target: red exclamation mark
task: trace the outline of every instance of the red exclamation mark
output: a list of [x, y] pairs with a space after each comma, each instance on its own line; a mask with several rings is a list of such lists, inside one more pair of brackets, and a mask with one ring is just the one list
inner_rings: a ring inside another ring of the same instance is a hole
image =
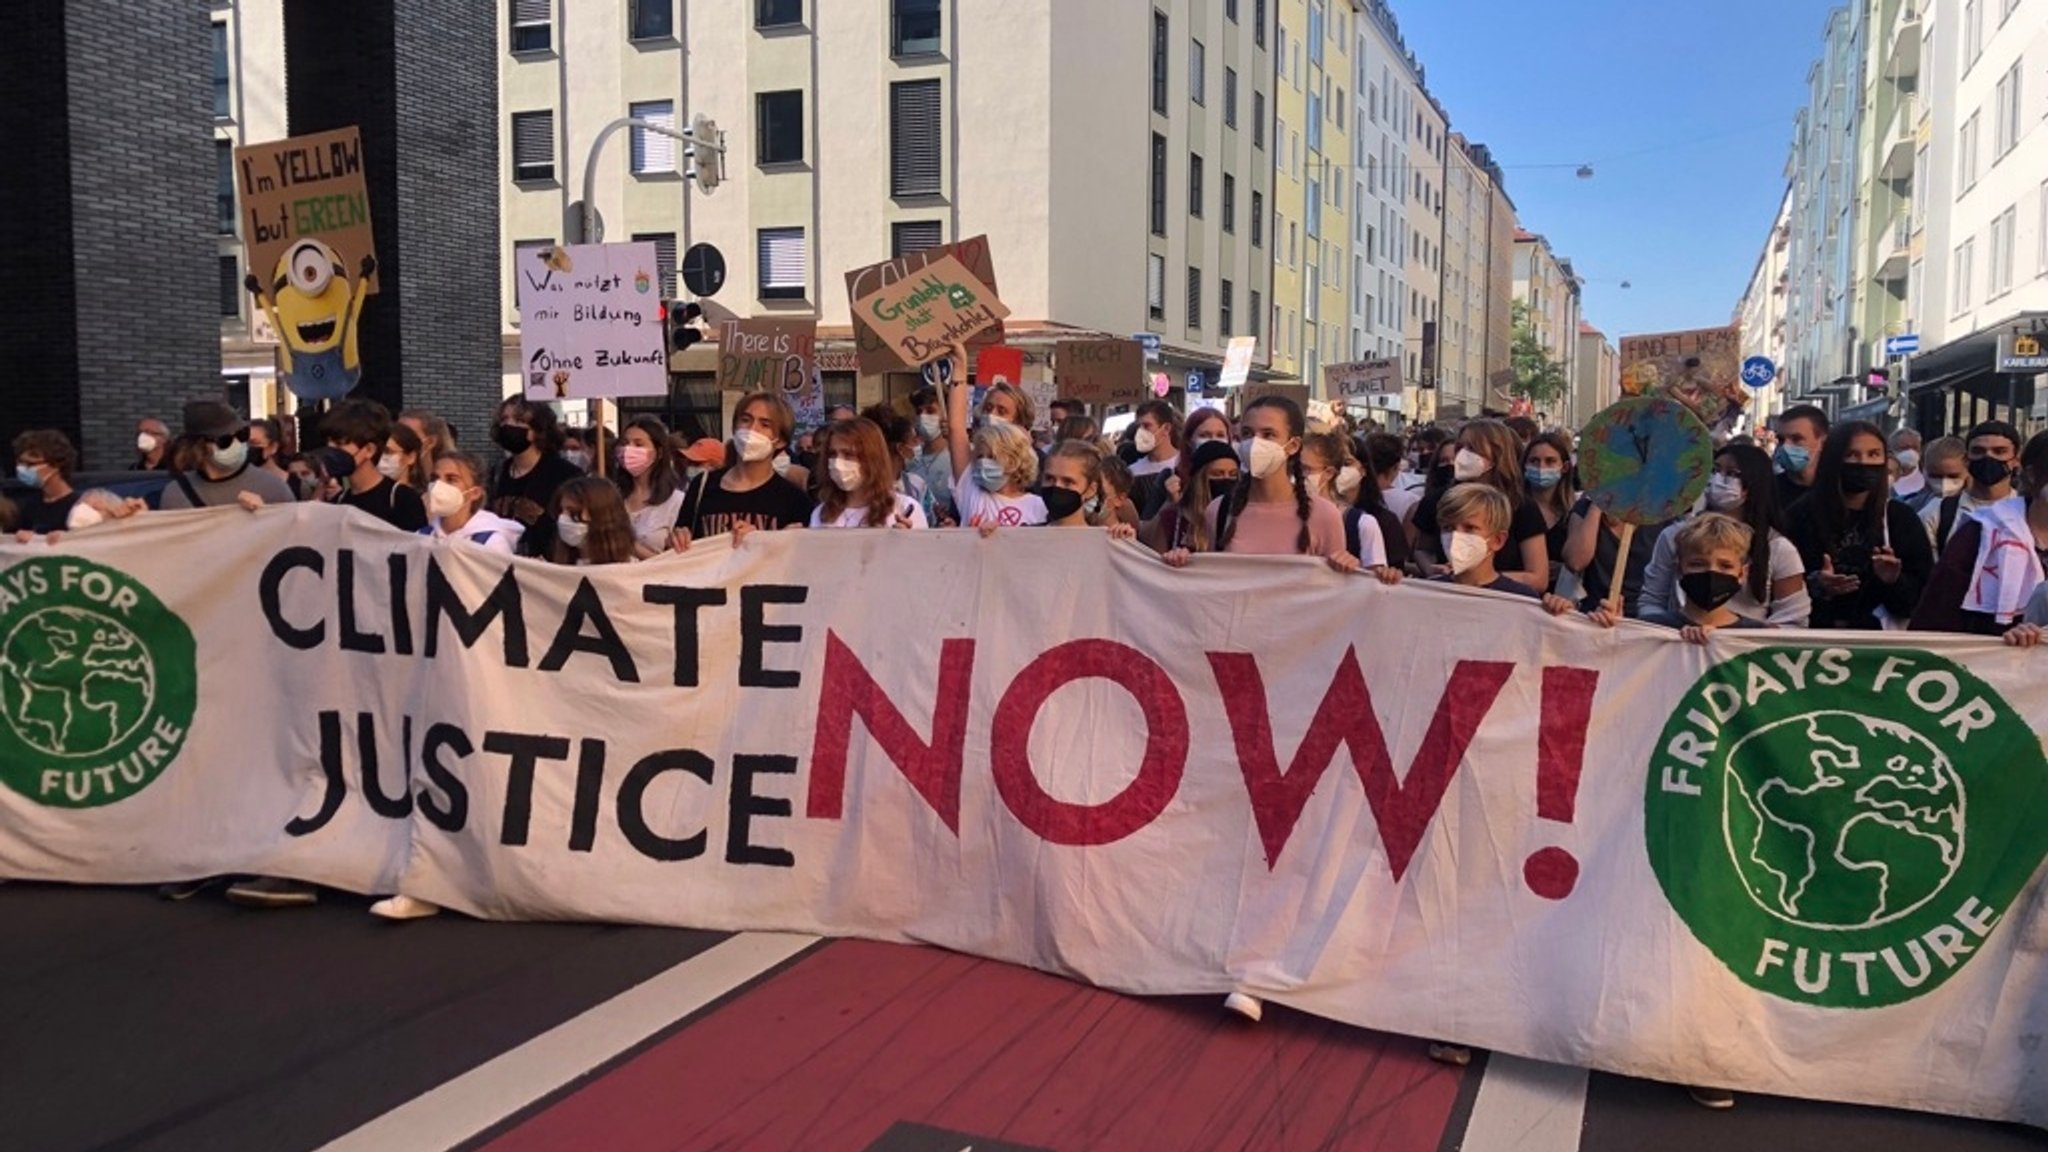
[[[1577, 792], [1583, 768], [1585, 747], [1599, 674], [1596, 670], [1561, 667], [1544, 668], [1538, 752], [1538, 814], [1541, 819], [1569, 824], [1575, 820]], [[1535, 894], [1548, 900], [1562, 900], [1571, 894], [1579, 877], [1580, 864], [1568, 850], [1556, 846], [1540, 849], [1525, 860], [1524, 880]]]

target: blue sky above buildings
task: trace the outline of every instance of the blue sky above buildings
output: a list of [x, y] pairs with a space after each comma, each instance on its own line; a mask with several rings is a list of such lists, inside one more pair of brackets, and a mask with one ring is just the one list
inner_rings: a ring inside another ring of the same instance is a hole
[[[1393, 0], [1406, 40], [1427, 68], [1429, 86], [1451, 115], [1453, 128], [1494, 149], [1524, 227], [1544, 234], [1587, 280], [1585, 316], [1611, 336], [1727, 323], [1745, 289], [1780, 202], [1794, 114], [1805, 102], [1808, 70], [1821, 49], [1828, 0], [1682, 0], [1672, 3], [1613, 0]], [[1597, 169], [1592, 180], [1576, 179], [1574, 168], [1583, 161]]]

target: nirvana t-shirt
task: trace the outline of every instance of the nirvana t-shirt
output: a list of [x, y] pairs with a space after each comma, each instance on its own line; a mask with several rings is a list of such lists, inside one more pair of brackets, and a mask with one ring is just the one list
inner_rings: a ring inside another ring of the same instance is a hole
[[746, 523], [757, 529], [772, 530], [807, 526], [815, 503], [804, 490], [779, 475], [771, 476], [766, 483], [747, 491], [728, 491], [721, 484], [730, 469], [707, 475], [686, 497], [682, 512], [688, 523], [678, 522], [678, 527], [688, 528], [693, 539], [729, 534], [737, 524]]
[[383, 478], [377, 485], [364, 491], [345, 494], [339, 502], [343, 506], [356, 508], [403, 531], [416, 533], [428, 526], [428, 520], [422, 498], [416, 491], [399, 485], [391, 479]]

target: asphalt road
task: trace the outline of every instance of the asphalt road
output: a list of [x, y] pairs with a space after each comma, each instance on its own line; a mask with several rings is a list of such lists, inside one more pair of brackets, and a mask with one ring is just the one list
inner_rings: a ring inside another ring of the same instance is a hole
[[1705, 1112], [1671, 1086], [1552, 1069], [1529, 1084], [1505, 1057], [1458, 1071], [1428, 1062], [1418, 1040], [1368, 1033], [1273, 1009], [1258, 1027], [1227, 1018], [1205, 999], [1134, 1000], [938, 950], [609, 926], [484, 924], [451, 916], [396, 926], [369, 917], [363, 900], [329, 894], [317, 908], [256, 912], [229, 906], [214, 892], [177, 905], [143, 891], [0, 884], [0, 1150], [275, 1150], [427, 1147], [925, 1152], [1209, 1148], [1639, 1152], [1767, 1148], [1846, 1152], [2048, 1150], [2048, 1133], [1952, 1119], [1748, 1096], [1732, 1112]]

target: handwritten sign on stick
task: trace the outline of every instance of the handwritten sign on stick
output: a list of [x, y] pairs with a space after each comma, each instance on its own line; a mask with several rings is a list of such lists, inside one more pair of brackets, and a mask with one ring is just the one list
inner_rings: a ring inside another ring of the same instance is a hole
[[560, 246], [519, 251], [517, 267], [524, 391], [529, 400], [551, 400], [667, 395], [669, 382], [665, 339], [660, 320], [656, 248], [651, 242]]
[[816, 320], [749, 319], [726, 322], [721, 332], [718, 386], [723, 391], [753, 392], [768, 391], [781, 395], [794, 409], [802, 410], [811, 404], [809, 395], [815, 380], [816, 352]]
[[[856, 302], [881, 288], [912, 277], [945, 256], [954, 256], [997, 296], [1000, 292], [987, 237], [982, 235], [847, 272], [848, 300]], [[856, 309], [852, 319], [859, 359], [858, 369], [862, 374], [875, 375], [907, 371], [920, 366], [903, 361], [892, 344], [885, 343]], [[970, 347], [1002, 343], [1005, 334], [1001, 323], [967, 341]]]
[[[234, 152], [234, 177], [239, 196], [247, 270], [268, 286], [277, 274], [277, 263], [291, 245], [302, 239], [320, 239], [336, 254], [347, 277], [355, 278], [364, 258], [374, 254], [368, 195], [359, 129], [346, 129], [239, 147]], [[368, 293], [378, 289], [375, 273], [368, 277]]]
[[1151, 389], [1145, 366], [1143, 345], [1131, 340], [1095, 340], [1091, 341], [1060, 341], [1056, 351], [1056, 381], [1060, 397], [1082, 403], [1093, 404], [1137, 403], [1149, 398]]
[[1327, 393], [1334, 399], [1346, 400], [1388, 395], [1399, 395], [1402, 390], [1400, 364], [1391, 358], [1352, 363], [1330, 365], [1325, 368]]
[[864, 321], [905, 363], [920, 366], [947, 355], [950, 349], [999, 324], [1009, 313], [991, 289], [950, 254], [930, 264], [912, 276], [879, 289], [855, 302], [852, 315]]

